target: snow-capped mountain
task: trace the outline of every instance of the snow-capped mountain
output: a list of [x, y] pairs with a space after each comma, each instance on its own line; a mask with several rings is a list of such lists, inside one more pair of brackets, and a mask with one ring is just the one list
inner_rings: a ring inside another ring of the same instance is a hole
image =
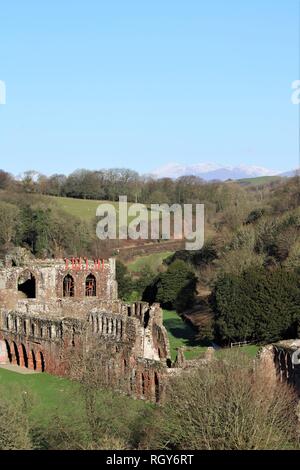
[[262, 167], [249, 165], [229, 166], [223, 166], [213, 163], [202, 163], [191, 165], [184, 165], [176, 163], [169, 163], [155, 170], [151, 174], [157, 178], [167, 177], [172, 178], [177, 178], [181, 176], [192, 175], [198, 176], [208, 181], [215, 180], [219, 180], [224, 181], [228, 179], [235, 179], [248, 178], [262, 176], [272, 176], [278, 174], [278, 172]]
[[283, 173], [281, 173], [280, 176], [285, 177], [292, 177], [296, 175], [300, 175], [300, 169], [296, 169]]

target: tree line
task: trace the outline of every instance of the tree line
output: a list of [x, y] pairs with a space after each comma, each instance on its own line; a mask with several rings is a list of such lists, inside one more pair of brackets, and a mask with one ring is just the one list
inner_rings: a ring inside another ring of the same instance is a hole
[[[151, 175], [142, 175], [130, 169], [122, 168], [104, 169], [95, 171], [84, 169], [78, 169], [69, 175], [57, 174], [47, 176], [34, 171], [26, 171], [17, 178], [4, 170], [0, 170], [0, 189], [58, 196], [86, 199], [118, 201], [119, 195], [127, 195], [128, 201], [148, 204], [153, 203], [193, 203], [205, 200], [216, 204], [218, 210], [223, 210], [232, 199], [233, 187], [224, 190], [224, 184], [219, 181], [206, 182], [198, 176], [190, 175], [180, 177], [176, 179], [168, 178], [156, 178]], [[235, 189], [240, 197], [242, 192], [238, 190], [238, 184]]]

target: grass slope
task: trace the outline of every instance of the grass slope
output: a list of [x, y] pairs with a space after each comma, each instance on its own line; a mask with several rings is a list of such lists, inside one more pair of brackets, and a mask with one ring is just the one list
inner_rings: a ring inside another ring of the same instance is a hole
[[[33, 402], [30, 417], [33, 423], [37, 423], [42, 426], [47, 426], [53, 417], [59, 416], [67, 422], [73, 423], [81, 421], [84, 413], [84, 404], [82, 395], [80, 393], [80, 384], [65, 378], [50, 375], [46, 373], [32, 374], [21, 374], [0, 368], [0, 390], [13, 397], [21, 394], [28, 393]], [[136, 413], [151, 405], [142, 401], [133, 399], [129, 397], [112, 393], [108, 391], [100, 390], [98, 398], [100, 406], [107, 408], [107, 402], [109, 403], [113, 400], [117, 405], [119, 401], [127, 402], [126, 408], [129, 414]], [[110, 419], [114, 420], [113, 415]]]
[[[182, 347], [186, 347], [185, 355], [186, 359], [192, 359], [202, 356], [208, 347], [199, 345], [199, 342], [195, 341], [195, 332], [191, 326], [182, 320], [180, 316], [174, 311], [163, 310], [163, 323], [167, 330], [169, 339], [171, 356], [172, 360], [176, 359], [177, 352], [176, 348]], [[246, 345], [235, 349], [246, 354], [253, 359], [259, 350], [259, 346], [253, 345]], [[221, 349], [217, 351], [217, 357], [222, 357], [222, 355], [226, 349]]]
[[170, 346], [171, 358], [174, 360], [176, 357], [177, 353], [176, 349], [180, 347], [186, 347], [185, 356], [187, 359], [191, 359], [195, 358], [204, 353], [207, 347], [199, 346], [195, 340], [195, 332], [189, 324], [183, 321], [179, 315], [174, 311], [163, 310], [163, 323], [167, 330], [169, 338]]
[[45, 196], [56, 203], [58, 207], [73, 216], [75, 216], [85, 221], [89, 221], [93, 220], [96, 216], [96, 211], [98, 206], [103, 203], [107, 203], [111, 204], [117, 209], [118, 204], [116, 202], [95, 200], [78, 199], [74, 198], [64, 197], [49, 196]]
[[161, 252], [155, 253], [148, 255], [144, 256], [140, 256], [136, 258], [132, 261], [128, 263], [128, 270], [131, 272], [139, 272], [143, 270], [143, 268], [147, 267], [150, 271], [157, 272], [159, 268], [162, 264], [164, 260], [173, 254], [173, 252], [169, 251], [163, 251]]
[[265, 176], [250, 178], [245, 178], [237, 180], [237, 182], [243, 185], [254, 185], [259, 186], [267, 184], [272, 182], [276, 182], [281, 180], [283, 178], [280, 176], [275, 176]]

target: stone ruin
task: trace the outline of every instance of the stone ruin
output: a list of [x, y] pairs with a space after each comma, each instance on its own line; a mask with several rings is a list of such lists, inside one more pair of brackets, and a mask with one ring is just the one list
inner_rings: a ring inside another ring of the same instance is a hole
[[289, 340], [285, 340], [263, 347], [259, 353], [259, 364], [263, 369], [265, 374], [269, 379], [269, 380], [274, 382], [278, 380], [282, 382], [286, 382], [295, 389], [300, 398], [300, 339], [291, 339]]
[[89, 337], [104, 346], [112, 359], [103, 363], [103, 377], [106, 377], [107, 384], [134, 397], [160, 403], [163, 397], [171, 363], [167, 332], [163, 325], [162, 310], [158, 304], [149, 305], [143, 302], [128, 304], [118, 299], [117, 284], [115, 277], [115, 259], [101, 260], [76, 259], [66, 260], [38, 260], [20, 256], [16, 259], [9, 255], [0, 269], [0, 362], [16, 364], [34, 370], [67, 377], [69, 373], [68, 353], [72, 350], [89, 347]]

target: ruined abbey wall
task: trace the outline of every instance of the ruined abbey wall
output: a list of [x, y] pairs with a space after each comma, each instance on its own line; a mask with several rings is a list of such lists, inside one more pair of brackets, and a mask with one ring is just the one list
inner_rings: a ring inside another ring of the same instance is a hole
[[274, 382], [278, 380], [281, 382], [286, 382], [294, 388], [300, 397], [300, 342], [299, 338], [294, 340], [285, 340], [263, 347], [259, 355], [259, 362], [265, 374], [270, 380]]
[[136, 397], [158, 402], [163, 396], [170, 357], [167, 333], [162, 322], [162, 312], [158, 304], [150, 306], [146, 303], [123, 304], [117, 297], [117, 284], [115, 280], [115, 267], [114, 260], [98, 261], [94, 263], [80, 262], [37, 261], [21, 266], [7, 266], [0, 270], [0, 360], [41, 371], [59, 375], [68, 375], [69, 369], [70, 352], [83, 348], [87, 349], [92, 344], [100, 344], [105, 346], [109, 359], [103, 362], [103, 375], [107, 385]]

